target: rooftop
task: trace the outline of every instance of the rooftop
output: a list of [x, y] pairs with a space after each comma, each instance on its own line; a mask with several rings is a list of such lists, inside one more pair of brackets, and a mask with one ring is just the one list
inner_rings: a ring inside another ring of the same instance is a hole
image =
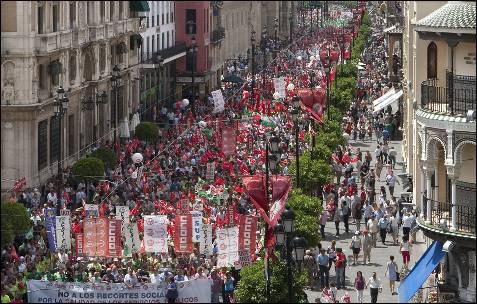
[[417, 31], [442, 32], [475, 34], [476, 26], [476, 7], [475, 2], [457, 1], [449, 1], [449, 2], [425, 17], [415, 23], [414, 26]]

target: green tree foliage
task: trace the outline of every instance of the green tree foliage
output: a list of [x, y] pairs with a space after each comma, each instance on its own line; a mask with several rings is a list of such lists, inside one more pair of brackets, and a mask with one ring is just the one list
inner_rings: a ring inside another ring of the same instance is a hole
[[107, 147], [103, 146], [93, 152], [90, 156], [95, 157], [103, 161], [104, 165], [108, 168], [113, 168], [115, 167], [117, 163], [117, 159], [116, 155], [113, 150]]
[[2, 202], [1, 205], [1, 245], [3, 249], [3, 247], [12, 243], [16, 235], [18, 235], [27, 232], [31, 227], [31, 223], [27, 209], [23, 205], [18, 203]]
[[[235, 291], [239, 303], [288, 303], [287, 271], [287, 267], [285, 262], [281, 260], [274, 262], [270, 259], [269, 261], [271, 272], [270, 278], [271, 282], [270, 299], [267, 299], [265, 289], [266, 285], [264, 273], [264, 261], [262, 260], [257, 261], [250, 265], [243, 267], [240, 273], [240, 280]], [[295, 296], [292, 301], [295, 303], [307, 303], [307, 296], [303, 290], [307, 282], [305, 271], [299, 273], [295, 271], [293, 281], [293, 291]]]
[[292, 208], [295, 213], [295, 223], [294, 227], [296, 236], [302, 236], [306, 239], [307, 247], [315, 247], [320, 240], [319, 229], [319, 217], [322, 212], [321, 200], [317, 197], [304, 194], [301, 189], [294, 189], [290, 194], [287, 204]]
[[102, 160], [95, 157], [85, 157], [75, 162], [72, 168], [73, 173], [77, 179], [86, 181], [87, 182], [91, 182], [98, 179], [97, 177], [104, 176], [104, 164]]
[[157, 126], [153, 123], [149, 122], [142, 122], [136, 126], [135, 132], [135, 136], [139, 138], [141, 140], [143, 140], [147, 142], [155, 142], [157, 139], [159, 135], [159, 130]]
[[[312, 195], [325, 184], [331, 181], [332, 175], [332, 170], [329, 164], [327, 163], [328, 159], [312, 159], [311, 151], [307, 151], [302, 155], [301, 155], [299, 160], [300, 166], [300, 187], [305, 194]], [[293, 162], [290, 167], [290, 171], [292, 176], [296, 176], [296, 162]]]

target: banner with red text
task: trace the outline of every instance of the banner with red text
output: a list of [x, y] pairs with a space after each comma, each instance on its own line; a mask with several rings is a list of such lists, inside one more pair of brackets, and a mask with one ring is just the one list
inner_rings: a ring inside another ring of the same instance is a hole
[[166, 253], [168, 252], [167, 236], [167, 226], [169, 222], [166, 215], [154, 215], [150, 216], [144, 216], [144, 238], [145, 252]]
[[98, 218], [90, 218], [84, 220], [84, 235], [83, 239], [84, 249], [84, 256], [110, 257], [120, 257], [122, 253], [121, 238], [121, 222], [123, 221]]
[[238, 238], [239, 228], [236, 226], [232, 227], [220, 229], [220, 228], [216, 230], [217, 242], [218, 249], [217, 266], [220, 267], [224, 267], [233, 266], [238, 260], [238, 243], [239, 245]]
[[178, 253], [191, 253], [193, 248], [192, 239], [192, 217], [190, 213], [185, 215], [176, 215], [174, 225], [175, 229], [174, 234], [174, 251]]

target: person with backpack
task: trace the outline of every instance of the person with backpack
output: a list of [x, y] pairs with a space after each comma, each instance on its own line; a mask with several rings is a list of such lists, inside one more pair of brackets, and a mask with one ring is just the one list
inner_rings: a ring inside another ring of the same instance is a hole
[[360, 236], [359, 238], [360, 232], [358, 231], [356, 231], [354, 236], [352, 238], [350, 246], [350, 249], [352, 249], [353, 255], [353, 261], [352, 265], [354, 265], [358, 264], [358, 256], [361, 250], [362, 245], [361, 240]]
[[385, 276], [387, 276], [389, 280], [391, 294], [393, 295], [397, 294], [395, 291], [395, 281], [396, 281], [400, 280], [398, 279], [399, 273], [397, 264], [394, 260], [394, 256], [390, 255], [390, 260], [391, 261], [387, 262], [386, 267]]
[[169, 280], [167, 287], [166, 297], [168, 301], [168, 303], [175, 303], [175, 302], [178, 297], [178, 292], [177, 285], [175, 282], [174, 277], [170, 277]]
[[336, 248], [335, 272], [336, 274], [336, 284], [338, 289], [344, 288], [345, 286], [345, 275], [346, 259], [346, 255], [343, 253], [342, 248]]
[[363, 293], [365, 286], [365, 281], [364, 279], [361, 271], [357, 271], [357, 273], [356, 277], [354, 281], [354, 287], [357, 293], [357, 299], [358, 303], [363, 303]]

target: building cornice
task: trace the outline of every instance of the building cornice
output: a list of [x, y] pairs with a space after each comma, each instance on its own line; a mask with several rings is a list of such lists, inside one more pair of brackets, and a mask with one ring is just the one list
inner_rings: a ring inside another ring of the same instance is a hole
[[418, 108], [415, 112], [416, 121], [420, 124], [425, 126], [431, 128], [446, 130], [450, 130], [463, 132], [476, 133], [476, 122], [467, 122], [465, 117], [454, 116], [442, 115], [431, 112], [428, 112]]

